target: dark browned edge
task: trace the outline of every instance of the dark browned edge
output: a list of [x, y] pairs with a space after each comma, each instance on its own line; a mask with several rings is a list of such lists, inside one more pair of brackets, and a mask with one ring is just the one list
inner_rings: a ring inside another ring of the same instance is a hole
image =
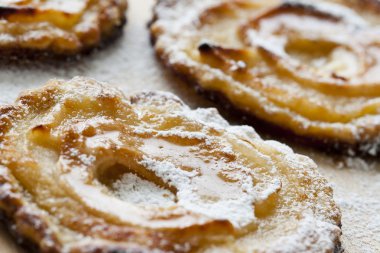
[[[37, 243], [30, 240], [17, 232], [13, 227], [14, 221], [5, 215], [4, 211], [0, 211], [0, 228], [3, 226], [6, 230], [20, 247], [27, 253], [41, 253], [41, 252]], [[108, 247], [110, 248], [106, 248], [99, 246], [91, 246], [93, 245], [87, 247], [85, 251], [77, 252], [80, 253], [150, 253], [146, 250], [136, 249], [130, 249], [128, 250], [115, 247], [114, 248]], [[343, 253], [344, 251], [340, 240], [335, 244], [334, 253]], [[343, 228], [341, 224], [339, 224], [339, 228]], [[58, 253], [56, 252], [50, 252], [53, 253]]]
[[5, 228], [5, 230], [14, 240], [26, 253], [39, 253], [39, 247], [36, 242], [34, 242], [17, 232], [13, 225], [15, 223], [13, 218], [7, 216], [4, 211], [0, 211], [0, 229], [1, 227]]
[[[12, 237], [18, 246], [26, 253], [42, 253], [38, 244], [38, 243], [31, 240], [21, 234], [14, 228], [13, 224], [15, 223], [13, 219], [5, 214], [5, 212], [0, 210], [0, 228], [3, 227], [8, 234]], [[85, 249], [81, 248], [76, 253], [150, 253], [146, 250], [140, 249], [123, 249], [119, 247], [115, 246], [108, 246], [86, 245]], [[53, 251], [55, 250], [46, 252], [47, 253], [59, 253], [59, 251]], [[336, 253], [341, 253], [339, 252], [333, 252]]]
[[[343, 249], [342, 244], [340, 240], [337, 242], [336, 242], [334, 250], [334, 253], [341, 253], [345, 252], [344, 247]], [[341, 224], [339, 227], [341, 228]]]

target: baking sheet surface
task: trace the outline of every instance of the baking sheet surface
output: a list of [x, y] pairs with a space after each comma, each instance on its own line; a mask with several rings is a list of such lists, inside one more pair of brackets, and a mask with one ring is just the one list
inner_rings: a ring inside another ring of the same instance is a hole
[[[83, 58], [79, 61], [70, 62], [53, 66], [49, 64], [25, 64], [21, 66], [7, 65], [1, 64], [0, 69], [0, 104], [11, 103], [19, 94], [23, 90], [40, 86], [52, 78], [59, 78], [68, 79], [78, 75], [93, 77], [101, 81], [105, 81], [118, 87], [124, 91], [151, 90], [163, 90], [172, 92], [176, 94], [192, 107], [205, 107], [216, 106], [195, 93], [194, 89], [185, 84], [161, 67], [155, 56], [150, 43], [147, 22], [149, 21], [154, 0], [130, 0], [130, 7], [128, 13], [128, 22], [124, 30], [124, 35], [119, 39], [105, 48]], [[315, 160], [321, 171], [329, 180], [335, 191], [335, 199], [342, 209], [343, 217], [343, 246], [348, 253], [364, 252], [369, 253], [380, 253], [380, 166], [377, 162], [365, 160], [360, 158], [346, 158], [324, 154], [311, 148], [294, 144], [289, 144], [298, 152], [310, 156]], [[19, 253], [23, 252], [8, 235], [4, 228], [0, 227], [0, 253]]]

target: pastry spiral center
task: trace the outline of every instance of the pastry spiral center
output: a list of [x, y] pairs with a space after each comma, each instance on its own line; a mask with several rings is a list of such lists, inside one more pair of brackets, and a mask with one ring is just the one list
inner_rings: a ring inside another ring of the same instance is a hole
[[[178, 222], [190, 222], [189, 225], [207, 223], [213, 220], [227, 220], [238, 229], [254, 224], [254, 202], [253, 179], [248, 170], [236, 163], [225, 161], [230, 154], [222, 154], [220, 161], [210, 156], [201, 155], [199, 151], [193, 151], [195, 146], [182, 146], [159, 138], [142, 139], [143, 145], [136, 150], [128, 147], [140, 141], [123, 141], [121, 135], [117, 135], [113, 130], [113, 134], [99, 134], [85, 139], [79, 151], [86, 158], [78, 164], [77, 155], [78, 147], [70, 147], [68, 153], [64, 155], [60, 161], [62, 182], [66, 189], [87, 206], [103, 214], [119, 221], [137, 225], [161, 228], [175, 227]], [[128, 199], [121, 199], [120, 194], [116, 195], [99, 185], [98, 181], [102, 184], [121, 187], [141, 188], [146, 184], [141, 179], [150, 181], [149, 187], [162, 189], [167, 195], [175, 196], [171, 202], [166, 201], [142, 207]], [[143, 183], [143, 185], [121, 185], [125, 183], [130, 183], [131, 172], [134, 177], [134, 183]], [[97, 203], [113, 203], [109, 205], [101, 205]], [[75, 141], [76, 145], [81, 142], [80, 138]], [[199, 145], [205, 145], [202, 141]]]

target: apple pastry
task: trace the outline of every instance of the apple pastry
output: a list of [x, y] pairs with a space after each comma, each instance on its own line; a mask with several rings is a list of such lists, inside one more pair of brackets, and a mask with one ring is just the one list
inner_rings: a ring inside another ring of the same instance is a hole
[[332, 252], [339, 245], [340, 229], [340, 212], [333, 199], [332, 189], [324, 178], [317, 172], [315, 163], [307, 157], [296, 154], [288, 147], [275, 141], [265, 141], [249, 126], [231, 126], [213, 109], [190, 109], [180, 99], [169, 93], [145, 92], [124, 96], [120, 91], [90, 79], [76, 78], [70, 81], [52, 80], [45, 87], [23, 93], [14, 104], [0, 108], [0, 207], [17, 235], [36, 244], [41, 252], [89, 253], [102, 252], [316, 252]]
[[102, 42], [112, 37], [118, 32], [125, 22], [125, 11], [127, 7], [126, 0], [70, 0], [66, 1], [60, 0], [0, 0], [0, 53], [3, 55], [14, 55], [21, 56], [26, 53], [32, 55], [41, 55], [50, 53], [56, 55], [70, 55], [86, 51], [97, 46]]
[[157, 54], [167, 66], [207, 93], [226, 98], [235, 108], [300, 136], [326, 143], [354, 147], [371, 154], [376, 154], [379, 140], [380, 120], [380, 51], [379, 20], [380, 6], [376, 0], [324, 1], [289, 1], [271, 0], [265, 1], [241, 0], [169, 1], [161, 0], [156, 6], [154, 19], [151, 26], [151, 31]]

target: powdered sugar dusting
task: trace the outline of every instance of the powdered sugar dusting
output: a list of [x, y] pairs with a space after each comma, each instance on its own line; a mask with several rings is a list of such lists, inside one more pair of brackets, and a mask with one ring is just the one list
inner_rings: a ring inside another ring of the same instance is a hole
[[[248, 176], [239, 178], [241, 186], [239, 187], [221, 182], [218, 187], [215, 183], [210, 186], [211, 180], [216, 180], [216, 177], [205, 180], [201, 177], [197, 177], [197, 173], [183, 171], [179, 168], [176, 168], [172, 163], [158, 161], [145, 157], [141, 163], [146, 168], [153, 171], [168, 184], [175, 187], [177, 191], [178, 204], [190, 211], [210, 217], [214, 219], [229, 220], [237, 227], [243, 227], [248, 225], [255, 220], [253, 209], [253, 204], [255, 197], [253, 193], [253, 187], [252, 182]], [[215, 188], [219, 189], [214, 192]]]
[[[160, 154], [163, 160], [145, 156], [141, 162], [143, 166], [152, 171], [169, 185], [177, 190], [178, 204], [193, 212], [202, 214], [215, 219], [225, 219], [231, 221], [235, 227], [241, 227], [256, 220], [253, 207], [255, 202], [260, 201], [265, 202], [271, 196], [282, 188], [281, 178], [271, 178], [271, 182], [265, 185], [264, 189], [258, 190], [251, 180], [243, 180], [249, 178], [241, 171], [249, 174], [250, 168], [231, 163], [224, 165], [239, 168], [231, 173], [239, 183], [242, 191], [229, 185], [230, 190], [219, 191], [216, 196], [220, 196], [217, 201], [207, 198], [197, 191], [205, 187], [207, 193], [212, 193], [217, 186], [225, 185], [225, 182], [221, 182], [210, 184], [211, 180], [197, 182], [198, 178], [204, 176], [204, 170], [201, 162], [197, 156], [197, 147], [188, 148], [168, 145], [164, 141], [154, 140], [147, 143], [143, 149], [149, 155]], [[257, 141], [264, 143], [283, 155], [282, 160], [291, 167], [307, 169], [316, 167], [315, 163], [309, 158], [295, 154], [291, 148], [275, 141], [262, 141], [252, 127], [246, 126], [231, 126], [223, 119], [215, 109], [200, 109], [192, 110], [184, 105], [180, 110], [171, 110], [169, 118], [175, 118], [179, 116], [193, 122], [197, 122], [203, 127], [194, 134], [190, 132], [185, 135], [178, 133], [175, 127], [169, 130], [165, 130], [163, 135], [158, 132], [151, 132], [155, 137], [176, 136], [180, 138], [189, 138], [196, 139], [199, 134], [203, 135], [205, 143], [212, 145], [214, 137], [210, 135], [208, 131], [214, 131], [235, 143], [249, 149], [253, 149], [251, 145]], [[272, 246], [274, 252], [286, 243], [287, 245], [283, 252], [318, 252], [334, 248], [336, 241], [341, 231], [337, 226], [319, 219], [323, 216], [317, 218], [313, 213], [307, 211], [299, 222], [296, 233], [284, 238]], [[176, 159], [186, 157], [182, 164], [200, 168], [200, 171], [185, 171], [165, 157]], [[219, 140], [222, 145], [218, 150], [230, 155], [236, 154], [236, 150], [230, 143]], [[270, 156], [259, 157], [269, 164], [270, 172], [276, 175], [277, 169]], [[212, 169], [219, 164], [210, 160], [206, 166]], [[148, 130], [140, 131], [135, 132], [144, 134]], [[236, 196], [229, 192], [238, 192]], [[167, 100], [166, 94], [161, 93]], [[152, 148], [155, 144], [158, 148]]]
[[175, 205], [175, 195], [168, 190], [164, 189], [149, 181], [143, 179], [131, 173], [126, 173], [128, 174], [124, 174], [122, 178], [114, 183], [112, 187], [116, 196], [122, 200], [138, 205], [144, 208], [144, 206], [154, 206], [167, 207]]

